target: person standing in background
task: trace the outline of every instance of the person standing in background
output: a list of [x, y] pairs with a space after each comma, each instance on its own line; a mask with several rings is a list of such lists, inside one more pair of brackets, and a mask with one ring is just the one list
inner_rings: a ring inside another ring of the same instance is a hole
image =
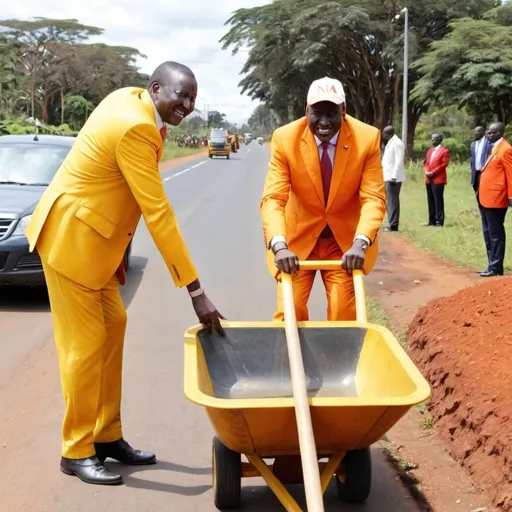
[[382, 138], [385, 143], [384, 153], [382, 159], [385, 186], [387, 198], [387, 208], [388, 226], [384, 228], [384, 231], [398, 231], [399, 227], [400, 207], [400, 194], [402, 182], [406, 179], [404, 162], [405, 152], [405, 147], [400, 138], [396, 135], [393, 126], [387, 126], [383, 131]]
[[481, 206], [483, 225], [483, 231], [488, 257], [488, 269], [480, 273], [480, 277], [491, 277], [504, 275], [504, 262], [506, 246], [506, 234], [504, 224], [508, 207], [512, 207], [512, 147], [504, 138], [505, 125], [499, 122], [491, 125], [487, 132], [487, 137], [492, 146], [492, 152], [482, 168], [478, 196]]
[[474, 190], [478, 201], [478, 191], [480, 180], [481, 171], [492, 150], [492, 145], [485, 135], [485, 127], [479, 126], [474, 129], [474, 140], [471, 144], [471, 184]]
[[434, 133], [432, 136], [432, 147], [427, 151], [426, 158], [424, 162], [425, 182], [427, 194], [429, 219], [425, 226], [431, 226], [440, 227], [444, 226], [445, 217], [444, 202], [444, 189], [447, 182], [447, 168], [449, 164], [449, 150], [441, 144], [443, 139], [441, 134]]

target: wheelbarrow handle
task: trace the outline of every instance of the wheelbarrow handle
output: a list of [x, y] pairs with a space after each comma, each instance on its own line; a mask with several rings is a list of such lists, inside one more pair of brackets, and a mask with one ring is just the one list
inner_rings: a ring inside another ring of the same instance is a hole
[[[365, 291], [363, 276], [362, 270], [355, 270], [351, 273], [353, 278], [356, 309], [356, 320], [363, 323], [367, 323], [367, 311]], [[301, 270], [341, 270], [341, 262], [338, 260], [309, 260], [307, 261], [300, 261], [299, 266]]]

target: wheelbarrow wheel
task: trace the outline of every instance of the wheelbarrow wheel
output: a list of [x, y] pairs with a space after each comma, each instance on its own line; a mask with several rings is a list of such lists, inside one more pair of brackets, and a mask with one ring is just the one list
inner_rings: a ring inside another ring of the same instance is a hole
[[340, 472], [335, 476], [338, 498], [346, 502], [357, 503], [362, 503], [368, 498], [371, 489], [372, 473], [371, 453], [369, 447], [360, 450], [348, 451], [342, 463], [345, 470], [344, 472]]
[[241, 498], [241, 455], [229, 449], [216, 437], [213, 440], [212, 462], [213, 474], [213, 484], [214, 500], [215, 506], [219, 509], [235, 508], [239, 506]]

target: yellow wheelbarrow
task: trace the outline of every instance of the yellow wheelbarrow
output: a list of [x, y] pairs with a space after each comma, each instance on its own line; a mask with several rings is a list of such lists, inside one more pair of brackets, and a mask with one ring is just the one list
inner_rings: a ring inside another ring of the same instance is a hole
[[[323, 495], [334, 477], [339, 498], [348, 502], [364, 502], [370, 493], [372, 476], [370, 446], [383, 437], [413, 406], [426, 400], [430, 395], [430, 386], [388, 329], [367, 322], [363, 274], [357, 270], [353, 274], [356, 302], [357, 320], [342, 322], [309, 321], [297, 323], [295, 319], [291, 276], [283, 273], [284, 322], [224, 322], [225, 337], [209, 333], [199, 325], [188, 329], [185, 334], [185, 363], [184, 393], [190, 401], [204, 407], [216, 434], [213, 440], [213, 488], [215, 505], [220, 509], [237, 508], [241, 500], [241, 479], [261, 476], [288, 512], [301, 512], [301, 508], [285, 489], [284, 484], [304, 483], [308, 512], [323, 512]], [[299, 263], [301, 269], [337, 269], [341, 264], [337, 261], [308, 261]], [[249, 462], [242, 462], [242, 454]]]

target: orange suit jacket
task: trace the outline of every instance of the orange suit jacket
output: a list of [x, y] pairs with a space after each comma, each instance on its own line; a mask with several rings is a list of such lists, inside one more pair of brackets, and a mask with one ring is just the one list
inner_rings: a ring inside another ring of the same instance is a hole
[[487, 208], [508, 208], [510, 198], [512, 201], [512, 147], [504, 138], [503, 141], [493, 150], [482, 171], [479, 188], [479, 200], [482, 205]]
[[431, 155], [433, 151], [433, 147], [427, 151], [426, 158], [424, 162], [424, 172], [432, 172], [435, 174], [429, 179], [425, 174], [425, 184], [447, 184], [447, 168], [449, 164], [449, 151], [445, 146], [440, 146], [436, 153], [434, 158], [431, 163]]
[[[316, 244], [320, 234], [328, 223], [341, 250], [345, 253], [350, 249], [357, 234], [364, 234], [372, 243], [367, 250], [363, 273], [368, 274], [375, 264], [378, 254], [377, 234], [384, 218], [386, 200], [380, 150], [380, 131], [345, 114], [336, 148], [331, 185], [327, 205], [325, 205], [318, 149], [314, 136], [307, 125], [305, 117], [277, 129], [273, 135], [271, 145], [271, 159], [260, 206], [266, 247], [268, 249], [270, 240], [277, 235], [285, 235], [290, 249], [301, 260], [306, 260]], [[275, 278], [279, 273], [275, 267], [273, 252], [267, 249], [267, 262], [269, 270]]]
[[116, 272], [122, 284], [124, 280], [123, 256], [142, 215], [177, 287], [185, 286], [197, 278], [197, 272], [191, 259], [163, 185], [158, 165], [163, 151], [163, 142], [156, 123], [152, 102], [147, 89], [128, 87], [110, 93], [94, 110], [83, 127], [69, 153], [36, 207], [25, 232], [32, 252], [36, 247], [51, 268], [73, 281], [92, 290], [102, 289]]

